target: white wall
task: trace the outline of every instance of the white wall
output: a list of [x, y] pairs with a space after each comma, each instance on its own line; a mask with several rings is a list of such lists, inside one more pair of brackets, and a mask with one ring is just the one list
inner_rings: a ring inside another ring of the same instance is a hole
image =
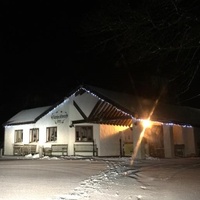
[[133, 126], [133, 153], [132, 158], [135, 159], [135, 158], [138, 159], [144, 159], [145, 157], [145, 148], [142, 138], [143, 140], [144, 130], [144, 129], [141, 123], [137, 123], [139, 124]]
[[[76, 96], [74, 95], [70, 98], [68, 103], [69, 107], [68, 113], [69, 113], [68, 123], [66, 127], [67, 132], [68, 136], [68, 154], [70, 155], [74, 155], [74, 151], [75, 135], [75, 126], [70, 128], [69, 126], [71, 125], [72, 121], [79, 120], [83, 120], [83, 118], [81, 115], [74, 106], [73, 103], [74, 99], [83, 112], [86, 112], [85, 114], [88, 116], [89, 114], [88, 110], [90, 110], [90, 113], [97, 100], [97, 99], [90, 95], [88, 97], [88, 94], [82, 94], [84, 95], [80, 95]], [[98, 146], [99, 125], [97, 124], [96, 124], [81, 123], [77, 125], [92, 125], [93, 127], [94, 139]], [[89, 109], [90, 105], [92, 107]], [[87, 112], [86, 111], [87, 109]]]
[[[43, 117], [33, 124], [5, 127], [4, 146], [4, 155], [13, 155], [14, 133], [15, 130], [23, 129], [23, 144], [29, 144], [29, 130], [32, 128], [39, 128], [39, 142], [33, 144], [37, 144], [37, 152], [39, 146], [47, 147], [54, 143], [59, 143], [68, 144], [68, 155], [74, 155], [75, 131], [75, 127], [69, 128], [70, 124], [75, 120], [82, 120], [83, 118], [74, 106], [73, 103], [73, 99], [78, 104], [81, 109], [85, 114], [88, 117], [95, 105], [99, 99], [97, 97], [90, 94], [84, 93], [84, 94], [75, 96], [74, 94], [68, 99], [64, 101]], [[132, 132], [128, 127], [120, 126], [116, 126], [93, 124], [89, 124], [86, 123], [78, 125], [93, 125], [94, 140], [97, 145], [98, 149], [98, 156], [120, 156], [120, 138], [123, 141], [134, 141], [134, 146], [136, 146], [138, 140], [142, 129], [138, 126], [134, 127]], [[172, 126], [163, 126], [164, 137], [165, 157], [173, 157], [173, 144], [180, 144], [184, 143], [186, 146], [186, 151], [187, 155], [193, 154], [195, 150], [194, 134], [193, 129], [182, 128], [179, 126], [174, 126], [172, 131]], [[46, 142], [46, 127], [57, 126], [57, 141], [53, 142]], [[52, 115], [60, 112], [67, 113], [68, 117], [63, 120], [64, 121], [58, 123], [55, 119], [52, 119]], [[143, 157], [143, 147], [139, 147], [140, 156], [138, 157]]]
[[173, 125], [173, 138], [174, 144], [184, 144], [183, 134], [182, 130], [182, 126], [178, 125]]
[[177, 125], [174, 125], [173, 128], [173, 136], [174, 144], [184, 144], [185, 146], [184, 152], [184, 156], [188, 156], [195, 155], [197, 150], [196, 148], [194, 132], [194, 128], [192, 127], [185, 127]]
[[83, 93], [85, 94], [74, 96], [75, 103], [76, 102], [80, 108], [84, 113], [87, 117], [88, 117], [94, 107], [99, 99], [95, 96], [91, 95], [93, 94]]
[[163, 130], [164, 144], [164, 148], [165, 158], [173, 158], [174, 156], [174, 149], [173, 134], [173, 126], [167, 125], [164, 124], [163, 126]]
[[14, 133], [13, 135], [14, 128], [12, 127], [5, 127], [4, 138], [4, 155], [13, 155], [13, 151], [14, 137]]
[[[5, 134], [4, 155], [13, 155], [14, 134], [15, 130], [23, 129], [23, 142], [19, 144], [29, 144], [29, 130], [32, 128], [39, 128], [39, 140], [36, 144], [37, 144], [37, 151], [39, 146], [50, 147], [54, 143], [59, 143], [68, 144], [69, 149], [68, 150], [69, 155], [74, 155], [74, 149], [73, 145], [75, 141], [75, 129], [72, 127], [71, 129], [69, 126], [73, 120], [82, 120], [83, 118], [74, 106], [73, 104], [73, 100], [77, 101], [76, 102], [87, 116], [89, 115], [95, 104], [99, 100], [95, 96], [84, 93], [86, 94], [74, 96], [74, 95], [64, 101], [40, 119], [34, 124], [22, 125], [5, 127]], [[46, 142], [46, 127], [57, 126], [57, 141], [53, 142]], [[54, 119], [52, 119], [52, 115], [56, 115], [58, 113], [67, 113], [68, 117], [62, 121], [57, 121]], [[98, 144], [99, 136], [99, 125], [94, 125], [94, 138]]]
[[[29, 129], [34, 128], [35, 128], [35, 125], [33, 124], [30, 124], [26, 125], [10, 126], [5, 127], [4, 145], [4, 155], [13, 155], [13, 147], [15, 140], [14, 142], [15, 137], [14, 139], [15, 135], [14, 137], [15, 130], [23, 130], [23, 142], [17, 143], [18, 144], [29, 144]], [[38, 144], [36, 143], [35, 143], [33, 144]]]
[[183, 135], [185, 147], [185, 156], [194, 156], [196, 152], [194, 151], [196, 150], [195, 147], [194, 132], [192, 127], [184, 127], [183, 130]]
[[121, 126], [114, 126], [104, 125], [100, 125], [100, 139], [99, 152], [99, 156], [120, 156], [120, 139], [122, 135], [121, 135], [123, 130], [127, 129], [127, 127]]

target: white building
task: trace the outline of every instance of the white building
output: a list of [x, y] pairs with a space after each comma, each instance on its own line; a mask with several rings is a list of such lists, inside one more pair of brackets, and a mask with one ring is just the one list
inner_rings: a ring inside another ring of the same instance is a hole
[[[30, 153], [36, 153], [52, 155], [69, 155], [102, 156], [136, 156], [136, 158], [143, 158], [147, 155], [152, 156], [171, 158], [175, 156], [195, 156], [199, 155], [199, 147], [200, 135], [198, 126], [200, 117], [200, 111], [195, 109], [173, 106], [156, 104], [156, 106], [148, 101], [140, 100], [140, 105], [137, 98], [127, 94], [123, 94], [90, 86], [79, 86], [61, 101], [51, 106], [42, 107], [25, 110], [18, 113], [10, 119], [4, 125], [5, 129], [4, 142], [4, 155], [22, 155]], [[152, 125], [151, 128], [144, 129], [142, 125], [143, 120], [150, 117]]]

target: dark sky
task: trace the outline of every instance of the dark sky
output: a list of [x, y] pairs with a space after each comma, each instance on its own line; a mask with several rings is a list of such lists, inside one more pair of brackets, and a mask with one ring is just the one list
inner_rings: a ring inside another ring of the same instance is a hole
[[52, 1], [37, 1], [37, 3], [32, 3], [24, 1], [19, 3], [15, 1], [5, 1], [3, 4], [4, 8], [3, 19], [3, 56], [1, 61], [1, 65], [3, 70], [3, 76], [1, 76], [1, 92], [4, 97], [1, 101], [4, 103], [13, 102], [26, 104], [30, 105], [35, 102], [28, 102], [33, 97], [41, 96], [42, 97], [47, 95], [55, 97], [56, 93], [64, 95], [66, 91], [72, 88], [75, 84], [79, 82], [79, 73], [83, 70], [77, 67], [78, 58], [75, 57], [77, 48], [76, 33], [74, 27], [79, 21], [78, 10], [80, 6], [68, 3], [55, 3]]
[[200, 55], [199, 54], [200, 28], [199, 19], [199, 4], [197, 0], [192, 1], [180, 0], [175, 1], [161, 0], [134, 1], [124, 0], [101, 0], [91, 1], [85, 0], [63, 1], [8, 1], [1, 1], [2, 14], [1, 37], [2, 48], [0, 88], [1, 92], [0, 108], [1, 114], [1, 122], [5, 121], [22, 109], [52, 104], [59, 100], [80, 84], [88, 84], [126, 91], [146, 96], [157, 97], [164, 89], [165, 97], [174, 103], [200, 108], [199, 85], [200, 72], [198, 68]]
[[68, 93], [72, 89], [80, 84], [85, 83], [101, 85], [112, 85], [117, 78], [114, 74], [118, 71], [114, 69], [109, 70], [107, 63], [102, 60], [97, 60], [92, 55], [83, 53], [84, 47], [80, 30], [82, 25], [82, 16], [86, 16], [88, 12], [93, 11], [93, 9], [97, 9], [95, 4], [88, 1], [76, 1], [73, 2], [61, 1], [55, 3], [55, 1], [37, 1], [32, 3], [24, 1], [20, 2], [12, 1], [7, 1], [1, 2], [3, 10], [2, 17], [3, 24], [2, 37], [3, 55], [1, 60], [2, 74], [0, 82], [1, 92], [1, 101], [2, 109], [10, 110], [15, 109], [27, 108], [54, 103]]

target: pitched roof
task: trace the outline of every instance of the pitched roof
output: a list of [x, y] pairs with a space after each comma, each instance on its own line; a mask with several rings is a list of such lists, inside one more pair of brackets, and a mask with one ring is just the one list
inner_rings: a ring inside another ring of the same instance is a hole
[[[200, 126], [200, 110], [194, 108], [182, 106], [165, 104], [160, 102], [155, 102], [148, 99], [141, 98], [131, 94], [124, 93], [120, 93], [118, 92], [105, 89], [92, 86], [84, 85], [86, 86], [82, 86], [90, 92], [93, 93], [107, 102], [116, 107], [129, 114], [134, 118], [139, 119], [147, 119], [150, 115], [150, 119], [153, 121], [157, 121], [165, 123], [173, 123], [177, 124], [184, 125]], [[130, 121], [129, 123], [128, 120], [126, 125], [129, 125]], [[106, 112], [105, 109], [104, 112]], [[109, 112], [109, 110], [106, 111]], [[123, 124], [118, 124], [121, 125]]]
[[23, 110], [18, 113], [11, 118], [5, 123], [4, 122], [4, 126], [24, 124], [27, 124], [34, 123], [48, 112], [49, 112], [50, 109], [51, 111], [52, 106], [44, 106], [46, 107], [41, 107], [29, 109]]
[[[132, 123], [132, 119], [143, 119], [148, 118], [151, 113], [150, 120], [157, 121], [167, 123], [172, 123], [188, 125], [196, 126], [200, 126], [200, 110], [188, 107], [179, 106], [163, 104], [159, 102], [156, 103], [152, 101], [145, 99], [139, 98], [133, 95], [125, 93], [121, 93], [89, 85], [80, 85], [68, 94], [66, 98], [67, 98], [74, 94], [80, 94], [86, 92], [90, 93], [95, 96], [99, 98], [99, 100], [97, 104], [94, 108], [90, 115], [86, 120], [87, 122], [96, 123], [117, 125], [130, 126]], [[43, 116], [62, 102], [63, 102], [63, 98], [62, 101], [56, 103], [55, 105], [24, 110], [20, 112], [7, 121], [4, 125], [12, 125], [34, 123]], [[77, 124], [83, 122], [81, 119]]]

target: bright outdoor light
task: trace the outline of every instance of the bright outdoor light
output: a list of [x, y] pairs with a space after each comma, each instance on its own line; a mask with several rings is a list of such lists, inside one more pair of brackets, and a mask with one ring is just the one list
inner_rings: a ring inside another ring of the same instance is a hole
[[151, 121], [147, 119], [148, 120], [143, 120], [142, 123], [144, 128], [147, 128], [151, 127]]

